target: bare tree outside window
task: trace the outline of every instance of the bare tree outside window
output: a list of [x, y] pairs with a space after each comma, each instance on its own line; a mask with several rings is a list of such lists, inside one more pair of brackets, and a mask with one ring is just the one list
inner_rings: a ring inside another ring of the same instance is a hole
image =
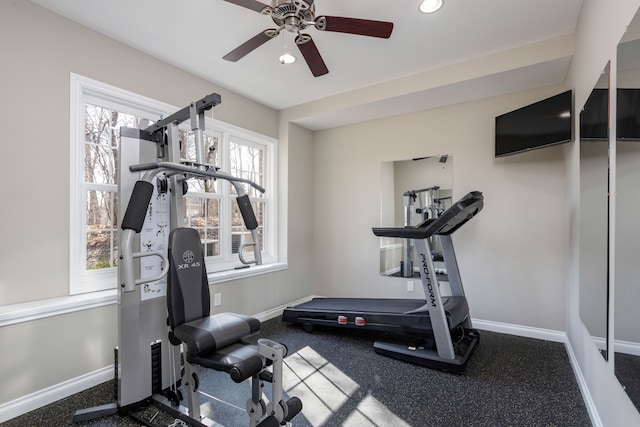
[[[196, 229], [200, 236], [205, 256], [220, 256], [220, 197], [222, 190], [218, 187], [221, 185], [220, 181], [209, 179], [194, 179], [189, 181], [189, 190], [185, 198], [185, 213], [184, 222], [186, 226]], [[181, 160], [195, 162], [196, 160], [195, 137], [193, 133], [185, 130], [179, 130]], [[217, 166], [219, 146], [219, 137], [205, 134], [203, 138], [204, 146], [204, 163], [213, 166]]]
[[[118, 163], [118, 152], [120, 144], [120, 127], [140, 128], [148, 126], [149, 122], [131, 115], [86, 103], [85, 108], [85, 145], [84, 156], [86, 211], [86, 269], [91, 270], [116, 267], [118, 254], [118, 199], [117, 195]], [[220, 217], [221, 197], [225, 197], [220, 186], [227, 183], [211, 179], [188, 181], [189, 190], [185, 198], [185, 225], [198, 230], [206, 256], [220, 256]], [[262, 185], [264, 178], [264, 148], [240, 142], [229, 143], [229, 172], [233, 175], [252, 180]], [[231, 252], [235, 254], [240, 244], [250, 239], [250, 234], [246, 229], [241, 214], [234, 201], [232, 201], [231, 217]], [[181, 161], [196, 161], [193, 131], [179, 129]], [[218, 159], [220, 137], [204, 134], [205, 163], [215, 166]], [[264, 203], [254, 201], [262, 197], [261, 193], [248, 186], [247, 191], [251, 198], [259, 225], [259, 234], [263, 237]], [[231, 198], [235, 199], [235, 189], [231, 186]]]
[[[71, 114], [70, 151], [72, 162], [70, 166], [70, 221], [69, 294], [74, 295], [111, 290], [117, 286], [118, 238], [120, 226], [118, 184], [119, 177], [120, 127], [144, 129], [155, 121], [176, 111], [176, 107], [100, 82], [71, 73]], [[228, 173], [255, 181], [268, 190], [264, 195], [245, 185], [258, 220], [263, 262], [269, 263], [277, 262], [277, 236], [275, 232], [275, 197], [277, 140], [207, 117], [205, 121], [203, 162]], [[237, 246], [251, 240], [237, 207], [235, 188], [225, 180], [203, 179], [188, 179], [188, 191], [184, 196], [184, 225], [197, 229], [202, 240], [208, 272], [213, 273], [233, 270], [238, 265]], [[181, 161], [196, 162], [194, 136], [186, 121], [179, 130]]]
[[[260, 185], [264, 185], [265, 152], [263, 147], [255, 147], [238, 139], [239, 142], [231, 141], [230, 146], [230, 174], [253, 181]], [[247, 188], [250, 198], [257, 198], [262, 197], [262, 193], [251, 187]], [[235, 189], [232, 193], [235, 194]]]
[[117, 216], [118, 208], [117, 186], [118, 172], [118, 152], [120, 144], [120, 127], [139, 127], [142, 120], [146, 126], [149, 121], [105, 108], [85, 103], [85, 136], [84, 165], [85, 174], [84, 183], [86, 203], [85, 209], [86, 221], [86, 270], [116, 267], [117, 263], [118, 239], [118, 220]]
[[[255, 182], [260, 185], [264, 185], [265, 153], [264, 147], [258, 147], [238, 139], [230, 141], [230, 173], [235, 176], [241, 177]], [[235, 203], [232, 210], [232, 253], [237, 253], [240, 244], [250, 240], [250, 233], [246, 228], [239, 209]], [[265, 210], [263, 202], [255, 200], [262, 198], [264, 195], [251, 186], [247, 186], [246, 190], [252, 201], [252, 206], [258, 222], [258, 231], [260, 238], [261, 250], [264, 250], [264, 214]], [[250, 247], [246, 252], [252, 252], [254, 248]], [[232, 194], [236, 194], [235, 189], [233, 189]]]

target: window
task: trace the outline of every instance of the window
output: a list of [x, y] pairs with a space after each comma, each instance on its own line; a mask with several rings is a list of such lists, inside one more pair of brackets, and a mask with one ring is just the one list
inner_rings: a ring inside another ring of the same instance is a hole
[[86, 102], [84, 106], [85, 127], [84, 136], [84, 178], [83, 182], [86, 220], [84, 233], [86, 246], [85, 270], [94, 270], [115, 267], [117, 263], [117, 229], [118, 225], [117, 210], [118, 205], [117, 192], [118, 166], [117, 168], [118, 151], [120, 143], [119, 128], [123, 126], [132, 127], [140, 127], [141, 118]]
[[[71, 148], [70, 265], [70, 295], [116, 288], [117, 279], [118, 241], [118, 196], [117, 192], [119, 136], [119, 127], [145, 128], [155, 120], [174, 113], [178, 108], [76, 75], [71, 74]], [[189, 180], [189, 191], [185, 196], [185, 225], [199, 230], [205, 252], [207, 266], [209, 273], [232, 269], [239, 264], [237, 253], [239, 245], [250, 239], [234, 200], [236, 195], [234, 187], [224, 180]], [[206, 161], [233, 175], [251, 179], [267, 189], [275, 189], [275, 140], [207, 118], [205, 134]], [[273, 191], [263, 194], [253, 189], [247, 189], [258, 219], [264, 263], [275, 262], [275, 204], [272, 197]], [[195, 160], [194, 138], [189, 129], [180, 129], [181, 157], [186, 160]]]
[[[207, 269], [209, 273], [231, 269], [239, 265], [238, 258], [239, 247], [242, 243], [251, 242], [251, 234], [246, 228], [236, 202], [237, 193], [234, 186], [225, 180], [189, 180], [189, 190], [184, 199], [185, 213], [184, 220], [185, 226], [194, 228], [199, 231], [206, 259]], [[275, 173], [275, 142], [269, 138], [229, 125], [215, 122], [215, 130], [207, 126], [204, 138], [206, 158], [207, 163], [212, 163], [234, 176], [248, 179], [267, 189], [275, 188], [273, 177]], [[263, 263], [275, 262], [275, 205], [270, 190], [263, 194], [250, 186], [243, 184], [245, 191], [250, 197], [258, 224]], [[195, 160], [194, 138], [185, 131], [181, 131], [180, 136], [182, 141], [181, 156], [187, 160]], [[252, 259], [253, 247], [248, 247], [243, 251], [247, 260]]]

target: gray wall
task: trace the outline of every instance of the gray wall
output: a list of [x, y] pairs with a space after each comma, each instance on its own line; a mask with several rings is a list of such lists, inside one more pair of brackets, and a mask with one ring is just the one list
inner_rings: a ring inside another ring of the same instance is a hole
[[566, 225], [563, 213], [566, 200], [565, 147], [560, 146], [495, 160], [493, 123], [495, 116], [559, 92], [563, 87], [552, 87], [369, 122], [316, 132], [313, 148], [314, 212], [324, 212], [314, 220], [314, 252], [324, 261], [315, 265], [315, 292], [332, 296], [415, 297], [417, 292], [406, 292], [405, 280], [378, 276], [378, 239], [371, 233], [371, 227], [380, 226], [380, 162], [448, 153], [453, 157], [453, 194], [455, 200], [473, 189], [484, 192], [485, 204], [484, 211], [452, 236], [473, 318], [555, 330], [564, 330], [566, 298]]
[[640, 141], [635, 141], [618, 142], [616, 213], [616, 267], [615, 312], [615, 340], [633, 343], [637, 349], [640, 342], [640, 310], [638, 310], [638, 301], [640, 301], [640, 270], [638, 263], [640, 256], [640, 228], [638, 224], [640, 216], [640, 198], [638, 197], [640, 180]]
[[[626, 141], [617, 143], [617, 148], [616, 241], [615, 340], [625, 341], [633, 343], [640, 343], [640, 311], [637, 307], [637, 303], [640, 299], [639, 273], [640, 269], [638, 263], [640, 251], [640, 228], [638, 224], [640, 217], [640, 197], [638, 197], [640, 180], [640, 141]], [[640, 88], [640, 68], [618, 72], [617, 80], [619, 88]], [[636, 31], [640, 31], [640, 22], [637, 15], [634, 21]]]
[[[62, 18], [24, 0], [3, 0], [0, 4], [0, 55], [3, 59], [0, 87], [0, 113], [4, 127], [2, 134], [4, 153], [0, 173], [0, 186], [5, 198], [0, 220], [3, 243], [0, 256], [0, 312], [13, 304], [68, 296], [69, 202], [69, 118], [70, 73], [75, 73], [180, 107], [211, 92], [221, 93], [223, 102], [214, 111], [216, 118], [272, 137], [279, 137], [278, 112], [221, 88]], [[3, 382], [0, 392], [0, 405], [18, 398], [111, 365], [117, 338], [115, 305], [103, 307], [1, 327], [0, 332], [0, 366]], [[279, 223], [279, 230], [290, 229], [280, 249], [290, 247], [288, 270], [215, 285], [213, 291], [223, 293], [223, 310], [255, 314], [264, 312], [310, 294], [311, 286], [308, 273], [311, 236], [309, 222], [311, 217], [310, 180], [311, 133], [294, 125], [289, 142], [285, 143], [279, 161], [279, 186], [288, 189], [290, 197], [296, 201], [295, 215], [287, 215], [287, 195], [283, 194], [279, 208], [282, 217], [291, 221]]]
[[[597, 408], [602, 425], [609, 426], [636, 425], [640, 424], [640, 416], [613, 374], [612, 366], [606, 363], [595, 346], [579, 315], [580, 289], [580, 261], [579, 257], [580, 235], [580, 144], [571, 144], [567, 159], [568, 195], [565, 213], [569, 229], [568, 242], [569, 246], [568, 277], [567, 333], [572, 353], [582, 375], [578, 380], [591, 392], [587, 404]], [[568, 85], [574, 89], [575, 110], [579, 112], [598, 80], [607, 62], [611, 59], [611, 85], [616, 86], [616, 47], [624, 32], [640, 5], [639, 0], [619, 0], [613, 3], [607, 0], [585, 0], [576, 32], [576, 45], [575, 52], [567, 78]], [[576, 114], [575, 126], [579, 125]]]
[[[181, 107], [213, 90], [223, 94], [223, 104], [214, 110], [217, 118], [279, 139], [279, 216], [280, 252], [288, 257], [289, 270], [217, 285], [215, 291], [223, 293], [224, 309], [256, 314], [311, 294], [342, 295], [399, 296], [406, 294], [403, 280], [378, 277], [378, 242], [369, 229], [379, 224], [380, 162], [447, 152], [454, 157], [454, 198], [476, 189], [485, 192], [486, 209], [453, 237], [474, 318], [569, 332], [570, 345], [586, 384], [605, 425], [638, 425], [638, 416], [597, 351], [578, 315], [579, 150], [576, 143], [502, 159], [493, 159], [493, 117], [567, 88], [574, 88], [577, 111], [582, 106], [607, 60], [615, 56], [615, 47], [640, 2], [636, 0], [585, 0], [579, 23], [572, 65], [564, 86], [540, 89], [313, 133], [288, 122], [289, 112], [279, 113], [181, 71], [21, 0], [0, 1], [0, 53], [3, 58], [0, 110], [5, 151], [0, 178], [6, 206], [1, 215], [3, 242], [0, 263], [0, 306], [64, 296], [68, 291], [69, 145], [69, 72], [73, 72]], [[0, 328], [0, 354], [3, 383], [0, 392], [1, 404], [110, 365], [116, 338], [114, 305]], [[26, 259], [14, 254], [30, 254]]]
[[273, 137], [277, 137], [277, 115], [275, 111], [188, 74], [42, 9], [26, 1], [3, 1], [0, 5], [0, 32], [3, 61], [2, 76], [2, 118], [6, 125], [3, 134], [4, 146], [8, 148], [2, 170], [2, 183], [4, 194], [13, 194], [11, 201], [14, 209], [3, 209], [3, 225], [7, 225], [2, 239], [13, 242], [12, 252], [27, 253], [31, 256], [12, 260], [2, 256], [0, 298], [4, 305], [65, 295], [68, 291], [69, 129], [69, 76], [72, 72], [180, 107], [215, 91], [221, 94], [223, 103], [214, 110], [216, 118]]

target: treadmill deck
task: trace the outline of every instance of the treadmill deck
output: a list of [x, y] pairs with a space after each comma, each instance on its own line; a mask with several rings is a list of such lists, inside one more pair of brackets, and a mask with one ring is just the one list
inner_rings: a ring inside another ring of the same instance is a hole
[[[424, 333], [429, 334], [432, 330], [429, 313], [425, 300], [409, 299], [350, 298], [315, 298], [310, 301], [296, 306], [286, 308], [283, 313], [283, 321], [295, 323], [310, 324], [319, 324], [338, 327], [366, 327], [373, 329], [416, 334]], [[454, 297], [442, 297], [449, 328], [453, 329], [462, 323], [468, 316], [468, 305], [465, 297], [458, 296]], [[343, 316], [347, 318], [347, 324], [338, 323], [338, 316]], [[364, 324], [356, 325], [355, 321], [356, 317], [364, 320]]]

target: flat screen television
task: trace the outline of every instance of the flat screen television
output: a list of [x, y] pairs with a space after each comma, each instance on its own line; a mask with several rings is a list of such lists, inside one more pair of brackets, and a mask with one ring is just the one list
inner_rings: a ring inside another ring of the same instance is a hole
[[[599, 140], [608, 138], [608, 89], [594, 89], [587, 101], [580, 115], [580, 136], [581, 140]], [[617, 88], [617, 113], [616, 136], [618, 140], [640, 140], [640, 89], [632, 88]]]
[[599, 140], [608, 138], [608, 89], [594, 89], [587, 100], [583, 109], [580, 113], [580, 140]]
[[510, 112], [496, 117], [495, 122], [495, 157], [500, 157], [528, 151], [571, 141], [573, 137], [572, 115], [573, 107], [573, 101], [572, 90], [565, 92]]

